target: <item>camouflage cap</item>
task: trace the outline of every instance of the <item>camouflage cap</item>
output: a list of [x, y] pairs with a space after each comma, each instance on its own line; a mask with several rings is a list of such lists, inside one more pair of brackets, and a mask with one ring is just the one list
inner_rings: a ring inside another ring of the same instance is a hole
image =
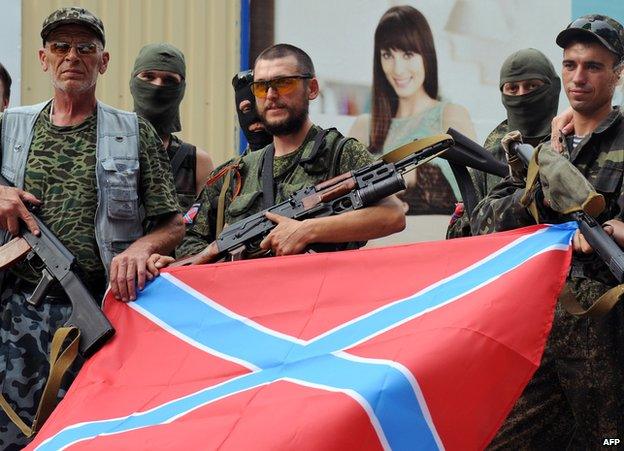
[[586, 36], [590, 36], [598, 40], [602, 45], [615, 54], [618, 58], [618, 63], [624, 59], [624, 27], [617, 21], [605, 15], [593, 14], [580, 17], [569, 24], [556, 38], [556, 43], [563, 48], [574, 38], [582, 35]]
[[54, 30], [60, 26], [70, 24], [75, 24], [82, 25], [90, 29], [101, 41], [103, 46], [105, 43], [104, 26], [101, 20], [89, 11], [83, 8], [73, 7], [64, 7], [55, 11], [45, 19], [42, 26], [41, 36], [45, 44], [48, 35]]

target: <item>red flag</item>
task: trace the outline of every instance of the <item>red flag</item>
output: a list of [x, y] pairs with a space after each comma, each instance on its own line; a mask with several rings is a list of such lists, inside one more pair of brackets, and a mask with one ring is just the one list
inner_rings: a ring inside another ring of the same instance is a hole
[[479, 449], [489, 443], [538, 365], [551, 326], [555, 302], [566, 276], [571, 256], [569, 245], [575, 226], [563, 225], [554, 227], [535, 227], [482, 237], [346, 252], [265, 259], [173, 269], [149, 284], [134, 303], [124, 304], [107, 297], [105, 310], [118, 334], [87, 363], [65, 397], [29, 449], [290, 449]]

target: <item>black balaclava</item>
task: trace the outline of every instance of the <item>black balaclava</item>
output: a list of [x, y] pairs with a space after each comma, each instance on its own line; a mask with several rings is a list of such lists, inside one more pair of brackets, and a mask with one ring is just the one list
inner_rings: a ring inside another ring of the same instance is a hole
[[[134, 111], [148, 120], [154, 127], [161, 137], [181, 130], [181, 126], [179, 114], [179, 106], [184, 96], [185, 88], [185, 60], [182, 52], [171, 44], [163, 43], [145, 45], [140, 51], [135, 61], [134, 67], [130, 81], [130, 90], [134, 100]], [[137, 77], [138, 73], [146, 70], [157, 70], [173, 72], [182, 76], [181, 84], [166, 86], [156, 86]]]
[[502, 103], [507, 111], [508, 122], [510, 130], [519, 130], [525, 138], [546, 136], [550, 134], [551, 120], [557, 113], [561, 82], [555, 71], [553, 66], [546, 56], [536, 49], [528, 48], [516, 52], [508, 57], [502, 65], [500, 73], [500, 82], [499, 86], [502, 93], [503, 85], [508, 82], [517, 82], [522, 80], [537, 79], [542, 80], [545, 84], [530, 92], [519, 96], [513, 96], [502, 94]]
[[[263, 129], [259, 131], [251, 132], [249, 128], [252, 124], [262, 122], [256, 108], [255, 96], [251, 93], [251, 84], [253, 81], [253, 72], [250, 70], [240, 72], [233, 77], [232, 82], [235, 92], [235, 104], [240, 126], [248, 142], [250, 149], [253, 151], [260, 149], [271, 143], [273, 139], [272, 135], [267, 132]], [[244, 100], [249, 100], [251, 103], [251, 111], [244, 113], [240, 110], [239, 105]]]

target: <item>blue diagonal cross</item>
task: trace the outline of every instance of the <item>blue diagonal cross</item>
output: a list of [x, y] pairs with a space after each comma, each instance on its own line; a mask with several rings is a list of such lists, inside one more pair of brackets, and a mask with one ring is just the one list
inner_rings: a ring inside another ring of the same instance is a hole
[[171, 276], [159, 278], [149, 285], [133, 307], [182, 338], [224, 358], [233, 360], [250, 368], [251, 372], [146, 411], [120, 418], [90, 422], [68, 427], [40, 445], [39, 449], [60, 449], [74, 443], [103, 434], [108, 435], [169, 422], [209, 403], [240, 392], [282, 380], [344, 393], [356, 400], [366, 411], [384, 447], [398, 450], [419, 448], [434, 449], [442, 447], [415, 379], [407, 369], [394, 362], [355, 357], [342, 351], [399, 325], [421, 314], [446, 304], [494, 280], [537, 254], [553, 248], [566, 249], [575, 229], [574, 224], [544, 229], [525, 237], [479, 263], [420, 292], [379, 309], [307, 342], [272, 331], [233, 313], [201, 295]]

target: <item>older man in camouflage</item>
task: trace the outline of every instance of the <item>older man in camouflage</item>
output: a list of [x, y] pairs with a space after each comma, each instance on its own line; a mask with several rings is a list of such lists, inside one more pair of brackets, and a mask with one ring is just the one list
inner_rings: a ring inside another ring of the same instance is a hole
[[[492, 444], [491, 448], [514, 449], [593, 449], [601, 447], [605, 438], [624, 438], [624, 305], [618, 304], [601, 320], [576, 317], [566, 312], [558, 302], [550, 338], [541, 365]], [[608, 221], [611, 227], [606, 227], [622, 245], [624, 190], [622, 185], [624, 165], [624, 118], [619, 108], [612, 108], [611, 100], [622, 71], [624, 52], [624, 30], [621, 24], [607, 16], [587, 15], [576, 20], [557, 36], [556, 43], [564, 49], [562, 75], [565, 91], [573, 110], [575, 133], [564, 140], [564, 151], [572, 163], [605, 199], [607, 207], [597, 219], [601, 223]], [[525, 183], [517, 174], [496, 186], [476, 208], [472, 229], [484, 233], [510, 229], [534, 223], [536, 213], [541, 223], [564, 220], [547, 206], [538, 190], [525, 190]], [[573, 242], [575, 251], [567, 287], [586, 309], [604, 293], [617, 284], [607, 268], [595, 254], [585, 253], [590, 251], [582, 236], [577, 233]], [[525, 195], [533, 193], [533, 214], [529, 214]], [[547, 142], [539, 150], [547, 153], [552, 150]]]
[[[286, 199], [295, 191], [306, 186], [311, 186], [338, 174], [364, 166], [372, 161], [372, 157], [364, 145], [352, 139], [345, 139], [334, 129], [324, 130], [312, 123], [308, 115], [309, 101], [318, 97], [319, 89], [311, 59], [302, 49], [286, 44], [278, 44], [263, 51], [257, 58], [254, 69], [254, 81], [251, 88], [256, 98], [258, 112], [267, 132], [273, 135], [273, 143], [257, 151], [248, 153], [234, 164], [216, 170], [216, 175], [230, 174], [206, 187], [198, 199], [201, 206], [182, 244], [175, 253], [181, 256], [199, 253], [213, 242], [206, 254], [206, 262], [216, 255], [216, 247], [213, 241], [224, 223], [234, 223]], [[312, 243], [352, 244], [402, 230], [405, 221], [400, 202], [394, 195], [371, 207], [336, 216], [299, 221], [268, 213], [266, 217], [278, 224], [260, 245], [277, 256], [301, 253]], [[169, 260], [156, 255], [152, 258], [159, 266]]]
[[[133, 113], [117, 110], [98, 101], [95, 96], [97, 77], [106, 71], [110, 55], [104, 49], [105, 40], [103, 24], [96, 16], [82, 8], [70, 7], [57, 10], [44, 21], [41, 33], [44, 45], [39, 51], [39, 60], [44, 71], [49, 73], [54, 90], [53, 100], [36, 105], [6, 110], [1, 120], [2, 173], [16, 187], [0, 189], [0, 227], [13, 235], [18, 234], [20, 220], [34, 233], [38, 231], [26, 205], [39, 206], [38, 215], [77, 258], [87, 286], [95, 299], [101, 299], [109, 280], [114, 295], [124, 301], [133, 300], [150, 276], [146, 267], [147, 257], [154, 252], [169, 253], [181, 241], [184, 230], [168, 161], [161, 142], [151, 125]], [[0, 378], [3, 394], [17, 414], [27, 421], [32, 421], [47, 377], [50, 342], [57, 328], [67, 320], [71, 312], [71, 305], [60, 287], [53, 287], [43, 301], [35, 307], [26, 301], [41, 276], [41, 262], [32, 259], [13, 267], [5, 275], [0, 308]], [[18, 449], [29, 441], [2, 411], [0, 415], [0, 449]], [[147, 219], [157, 224], [149, 235], [143, 236], [143, 224]]]

